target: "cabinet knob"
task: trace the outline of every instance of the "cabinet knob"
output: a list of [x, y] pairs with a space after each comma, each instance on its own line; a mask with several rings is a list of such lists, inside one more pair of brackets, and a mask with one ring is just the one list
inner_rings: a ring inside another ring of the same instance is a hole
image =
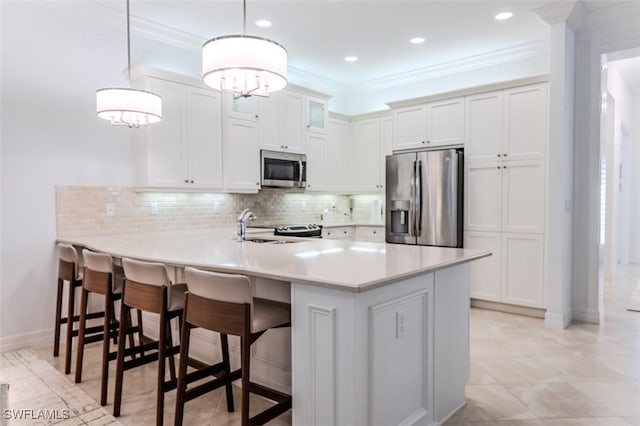
[[256, 185], [258, 186], [261, 184], [258, 182], [256, 182]]
[[305, 127], [310, 128], [311, 127], [310, 124], [306, 124], [308, 125]]
[[378, 232], [375, 230], [374, 229], [373, 234], [376, 234]]
[[280, 148], [283, 149], [286, 147], [283, 145], [281, 145]]
[[259, 117], [259, 115], [256, 114], [255, 117], [257, 120]]
[[501, 169], [501, 166], [497, 166], [497, 169]]
[[503, 169], [506, 169], [507, 167], [508, 166], [503, 166]]
[[425, 144], [427, 142], [425, 141], [421, 141], [422, 144]]
[[506, 157], [507, 155], [507, 153], [505, 153], [504, 152], [503, 157]]
[[309, 188], [312, 186], [309, 184], [306, 186]]
[[427, 143], [430, 143], [432, 141], [428, 140], [427, 139]]
[[185, 178], [184, 183], [189, 183], [188, 179], [186, 179]]
[[497, 157], [501, 157], [501, 153], [500, 155], [498, 152]]
[[190, 180], [190, 183], [193, 184], [194, 182], [194, 180]]
[[288, 149], [288, 146], [285, 146], [285, 149]]
[[342, 232], [345, 234], [347, 234], [347, 231], [345, 230]]

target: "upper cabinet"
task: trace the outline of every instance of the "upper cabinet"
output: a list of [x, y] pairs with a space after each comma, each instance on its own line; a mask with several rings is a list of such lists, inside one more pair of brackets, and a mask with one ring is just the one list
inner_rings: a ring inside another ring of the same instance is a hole
[[224, 166], [224, 189], [228, 192], [249, 192], [256, 193], [260, 188], [260, 159], [258, 143], [258, 127], [255, 122], [234, 118], [229, 118], [224, 120], [223, 141]]
[[352, 149], [351, 142], [351, 126], [349, 121], [345, 119], [330, 117], [328, 121], [327, 150], [327, 186], [329, 191], [340, 193], [344, 193], [348, 192], [350, 185], [349, 167]]
[[134, 184], [140, 188], [222, 189], [221, 128], [221, 102], [219, 93], [199, 87], [154, 77], [146, 77], [139, 81], [140, 85], [162, 97], [163, 105], [163, 118], [161, 122], [137, 130], [135, 134], [134, 151]]
[[464, 97], [450, 99], [394, 109], [393, 114], [394, 137], [392, 146], [394, 151], [428, 148], [463, 144], [465, 140], [465, 108]]
[[281, 144], [285, 150], [297, 153], [305, 153], [305, 114], [306, 98], [303, 94], [296, 92], [287, 90], [284, 94], [283, 99], [283, 138]]
[[548, 130], [547, 83], [542, 83], [468, 96], [466, 100], [467, 128], [466, 161], [489, 160], [528, 160], [545, 158], [546, 152], [546, 145]]
[[385, 155], [390, 154], [386, 151], [389, 145], [388, 138], [391, 133], [391, 119], [388, 117], [376, 117], [355, 120], [352, 122], [353, 126], [353, 153], [352, 160], [350, 164], [351, 178], [351, 191], [355, 193], [364, 192], [380, 192], [384, 191], [385, 183]]
[[327, 133], [328, 115], [328, 106], [327, 101], [328, 100], [310, 96], [305, 96], [305, 122], [307, 131], [316, 132], [325, 134]]

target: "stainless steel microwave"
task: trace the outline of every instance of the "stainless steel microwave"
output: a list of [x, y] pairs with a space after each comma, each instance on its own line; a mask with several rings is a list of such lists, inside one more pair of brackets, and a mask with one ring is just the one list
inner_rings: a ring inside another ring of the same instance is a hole
[[261, 150], [261, 186], [266, 187], [295, 188], [305, 188], [306, 184], [306, 156], [302, 154], [289, 153], [265, 150]]

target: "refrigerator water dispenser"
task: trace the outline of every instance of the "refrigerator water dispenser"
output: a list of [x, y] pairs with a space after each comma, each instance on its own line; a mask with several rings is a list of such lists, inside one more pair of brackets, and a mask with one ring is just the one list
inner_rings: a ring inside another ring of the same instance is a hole
[[409, 234], [409, 213], [411, 204], [410, 200], [391, 200], [390, 205], [391, 221], [390, 228], [390, 232], [396, 234]]

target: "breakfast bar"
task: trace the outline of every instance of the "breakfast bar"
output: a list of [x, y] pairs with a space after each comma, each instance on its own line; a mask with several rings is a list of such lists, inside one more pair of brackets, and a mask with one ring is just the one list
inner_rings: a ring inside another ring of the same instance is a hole
[[189, 266], [219, 272], [243, 274], [251, 277], [256, 295], [277, 283], [283, 284], [292, 305], [290, 372], [294, 425], [378, 425], [403, 424], [429, 425], [442, 423], [465, 403], [465, 386], [469, 373], [469, 262], [491, 255], [485, 251], [436, 247], [399, 245], [356, 241], [275, 237], [262, 234], [248, 234], [246, 241], [238, 242], [231, 228], [222, 228], [217, 230], [67, 237], [58, 241], [110, 254], [117, 260], [124, 257], [164, 263], [174, 268], [176, 281], [181, 278], [182, 268]]

